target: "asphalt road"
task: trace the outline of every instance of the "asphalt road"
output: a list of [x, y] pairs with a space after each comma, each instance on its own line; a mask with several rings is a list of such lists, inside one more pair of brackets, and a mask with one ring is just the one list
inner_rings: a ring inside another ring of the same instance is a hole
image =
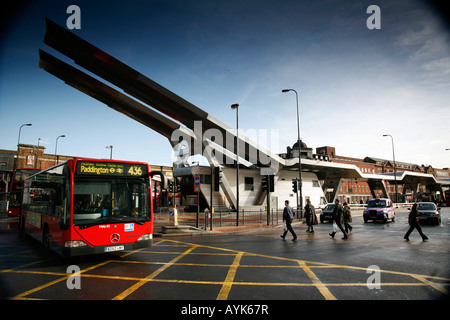
[[[260, 229], [252, 231], [185, 237], [167, 237], [155, 238], [153, 248], [68, 259], [64, 259], [54, 254], [44, 254], [39, 243], [29, 239], [21, 239], [14, 229], [0, 232], [0, 280], [1, 298], [16, 300], [46, 299], [51, 300], [209, 300], [254, 300], [259, 305], [271, 300], [430, 300], [447, 298], [450, 288], [450, 208], [443, 208], [442, 213], [442, 222], [440, 226], [425, 225], [422, 230], [431, 239], [424, 243], [415, 230], [407, 243], [402, 237], [408, 228], [406, 211], [398, 212], [396, 222], [380, 223], [364, 223], [359, 215], [354, 217], [353, 231], [348, 240], [342, 240], [339, 232], [333, 240], [328, 234], [333, 229], [330, 223], [316, 225], [314, 235], [306, 233], [306, 226], [296, 223], [293, 227], [299, 236], [296, 242], [291, 241], [289, 233], [285, 240], [279, 238], [281, 227]], [[185, 303], [176, 311], [196, 312], [209, 310], [186, 308], [199, 305]], [[223, 305], [222, 314], [228, 309]]]

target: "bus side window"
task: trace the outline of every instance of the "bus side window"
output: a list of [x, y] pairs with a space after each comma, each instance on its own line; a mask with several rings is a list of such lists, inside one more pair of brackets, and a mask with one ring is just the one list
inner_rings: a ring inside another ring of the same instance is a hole
[[69, 227], [70, 205], [69, 207], [70, 199], [69, 201], [70, 195], [70, 185], [69, 183], [70, 179], [69, 174], [69, 170], [67, 165], [65, 165], [62, 172], [62, 175], [58, 175], [58, 179], [54, 179], [57, 181], [55, 189], [55, 215], [59, 218], [60, 226], [61, 228], [66, 229]]
[[62, 183], [58, 183], [56, 184], [55, 185], [55, 198], [54, 202], [55, 206], [55, 210], [54, 212], [55, 216], [59, 217], [61, 219], [64, 214], [64, 186]]

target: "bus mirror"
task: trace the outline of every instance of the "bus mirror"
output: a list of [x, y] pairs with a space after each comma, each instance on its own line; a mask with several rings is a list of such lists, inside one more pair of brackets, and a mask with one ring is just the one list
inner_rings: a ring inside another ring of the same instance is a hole
[[160, 176], [161, 184], [161, 189], [167, 189], [168, 187], [168, 180], [166, 174], [162, 171], [152, 171], [150, 174], [150, 175], [153, 179], [153, 176], [157, 175]]

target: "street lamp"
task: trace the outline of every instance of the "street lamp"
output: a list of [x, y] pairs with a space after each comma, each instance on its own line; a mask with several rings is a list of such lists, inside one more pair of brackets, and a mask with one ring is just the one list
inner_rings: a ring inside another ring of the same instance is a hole
[[107, 149], [110, 149], [110, 159], [112, 159], [113, 147], [113, 145], [106, 146]]
[[58, 162], [57, 149], [58, 142], [58, 139], [62, 137], [66, 137], [65, 135], [61, 135], [56, 138], [55, 151], [55, 166]]
[[236, 109], [236, 136], [237, 134], [236, 143], [236, 151], [237, 149], [236, 156], [236, 168], [237, 166], [236, 175], [236, 200], [237, 218], [236, 225], [239, 226], [239, 130], [239, 115], [238, 110], [239, 104], [235, 104], [231, 105], [231, 109]]
[[26, 124], [24, 124], [20, 126], [19, 131], [18, 137], [17, 150], [17, 157], [16, 168], [19, 168], [19, 149], [20, 141], [21, 131], [22, 127], [27, 126], [32, 126], [32, 124], [30, 123]]
[[[283, 88], [282, 93], [286, 93], [291, 91], [295, 93], [296, 97], [297, 111], [297, 120], [298, 138], [299, 158], [299, 184], [298, 188], [299, 192], [300, 204], [299, 212], [301, 212], [300, 209], [301, 211], [303, 207], [302, 190], [302, 177], [301, 156], [301, 148], [300, 127], [300, 120], [299, 111], [298, 94], [296, 90], [292, 89], [284, 89]], [[297, 197], [297, 206], [299, 202]]]
[[394, 172], [395, 190], [395, 202], [398, 203], [397, 195], [398, 193], [397, 181], [396, 170], [395, 151], [394, 153], [394, 143], [392, 135], [388, 134], [384, 134], [383, 137], [385, 137], [389, 136], [391, 138], [392, 144], [393, 159], [394, 165]]
[[39, 155], [39, 150], [41, 138], [38, 138], [37, 145], [36, 158], [35, 163], [35, 167], [36, 169], [38, 165]]

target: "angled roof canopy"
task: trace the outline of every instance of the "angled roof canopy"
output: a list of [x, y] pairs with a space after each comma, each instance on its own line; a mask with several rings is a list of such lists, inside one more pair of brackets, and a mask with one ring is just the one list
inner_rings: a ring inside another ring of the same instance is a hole
[[[192, 141], [190, 148], [191, 155], [197, 153], [205, 153], [209, 161], [216, 166], [234, 164], [237, 158], [236, 153], [236, 135], [235, 130], [196, 106], [98, 48], [46, 18], [46, 31], [44, 43], [70, 58], [78, 65], [123, 90], [125, 94], [73, 67], [42, 50], [39, 51], [40, 55], [39, 67], [59, 78], [69, 85], [94, 98], [104, 103], [111, 108], [122, 113], [154, 130], [169, 139], [170, 144], [175, 147], [180, 141], [171, 140], [174, 131], [179, 130], [183, 137]], [[394, 180], [393, 175], [364, 174], [354, 165], [336, 163], [302, 159], [302, 170], [315, 172], [320, 179], [351, 178], [362, 180]], [[239, 133], [240, 151], [240, 164], [249, 167], [253, 165], [264, 167], [275, 164], [278, 171], [278, 166], [286, 166], [286, 169], [296, 170], [299, 159], [283, 159]], [[410, 172], [397, 172], [397, 181], [440, 184], [432, 175]], [[231, 138], [234, 143], [226, 143], [222, 140], [222, 146], [203, 134], [210, 129], [214, 129], [224, 137]], [[197, 132], [195, 121], [201, 121], [201, 132]], [[219, 156], [226, 159], [226, 161], [218, 161]], [[257, 153], [257, 159], [249, 159]], [[265, 159], [261, 164], [261, 157]], [[152, 110], [150, 106], [158, 111]], [[376, 161], [376, 157], [371, 160]]]
[[[194, 105], [135, 70], [84, 40], [46, 18], [46, 34], [43, 42], [75, 61], [75, 63], [120, 88], [126, 93], [167, 116], [183, 124], [192, 132], [203, 135], [208, 129], [215, 129], [222, 134], [222, 137], [228, 137], [236, 141], [236, 135], [233, 129]], [[154, 123], [155, 113], [143, 109], [150, 109], [142, 104], [138, 107], [129, 101], [118, 108], [116, 103], [109, 103], [112, 89], [100, 82], [95, 83], [95, 87], [102, 88], [103, 92], [96, 91], [94, 95], [84, 84], [81, 89], [75, 85], [83, 78], [85, 84], [95, 82], [81, 71], [76, 72], [66, 66], [62, 67], [63, 62], [47, 54], [43, 57], [47, 61], [41, 61], [40, 66], [69, 84], [103, 102], [112, 108], [129, 116], [161, 133], [168, 138], [167, 131], [161, 128], [161, 118], [159, 117], [156, 126]], [[240, 156], [249, 160], [251, 156], [251, 149], [257, 150], [259, 155], [277, 163], [283, 163], [283, 159], [240, 134], [239, 139], [239, 144], [246, 147], [240, 150]], [[235, 143], [224, 143], [223, 147], [236, 154]], [[201, 132], [195, 132], [195, 121], [201, 121]], [[163, 126], [167, 128], [174, 127], [173, 122], [166, 122]], [[153, 114], [150, 118], [140, 117], [144, 114]], [[202, 153], [204, 145], [200, 150], [195, 150]], [[124, 94], [119, 97], [124, 100]], [[253, 164], [262, 165], [258, 162]]]

